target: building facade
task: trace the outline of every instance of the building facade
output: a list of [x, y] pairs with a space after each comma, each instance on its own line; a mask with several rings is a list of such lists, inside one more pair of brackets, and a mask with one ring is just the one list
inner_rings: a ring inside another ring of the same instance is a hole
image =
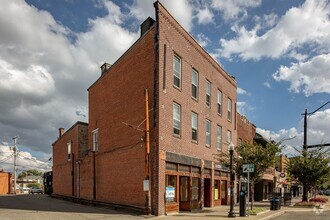
[[[236, 93], [237, 87], [236, 82], [182, 27], [158, 1], [154, 4], [156, 13], [156, 22], [149, 18], [141, 25], [141, 36], [114, 64], [104, 64], [101, 68], [101, 77], [88, 89], [89, 101], [89, 124], [75, 125], [53, 144], [53, 187], [54, 194], [71, 197], [104, 202], [110, 204], [144, 208], [149, 207], [154, 215], [161, 215], [171, 211], [190, 210], [229, 204], [228, 190], [230, 177], [228, 169], [219, 163], [216, 154], [222, 151], [227, 151], [228, 143], [237, 144]], [[86, 134], [88, 143], [82, 151], [77, 140]], [[146, 132], [146, 102], [149, 109], [149, 128]], [[150, 143], [150, 154], [146, 153], [146, 142]], [[78, 133], [81, 125], [87, 133]], [[71, 142], [70, 154], [66, 150]], [[71, 160], [67, 160], [71, 153]], [[79, 154], [79, 151], [88, 153]], [[147, 89], [149, 96], [145, 95]]]
[[2, 170], [0, 170], [0, 195], [6, 194], [10, 194], [12, 190], [12, 185], [13, 181], [12, 174], [7, 172], [5, 172]]

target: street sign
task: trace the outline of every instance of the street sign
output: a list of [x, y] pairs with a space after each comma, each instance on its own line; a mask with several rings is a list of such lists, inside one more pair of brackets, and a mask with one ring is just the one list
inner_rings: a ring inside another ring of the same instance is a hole
[[254, 164], [243, 164], [243, 173], [247, 173], [254, 172]]

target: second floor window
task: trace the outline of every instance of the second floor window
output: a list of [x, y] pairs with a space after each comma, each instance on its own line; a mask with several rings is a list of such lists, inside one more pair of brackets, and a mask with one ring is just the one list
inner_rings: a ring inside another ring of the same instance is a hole
[[173, 83], [175, 87], [180, 88], [181, 88], [181, 58], [177, 57], [179, 56], [174, 55], [173, 66], [173, 73], [174, 79]]
[[221, 150], [222, 146], [222, 127], [218, 125], [217, 128], [217, 149], [220, 150]]
[[173, 106], [173, 133], [176, 135], [180, 135], [181, 125], [181, 110], [180, 110], [181, 108], [179, 104], [174, 103]]
[[220, 115], [222, 115], [222, 93], [219, 89], [218, 91], [217, 98], [217, 113]]
[[68, 160], [71, 160], [71, 141], [67, 143], [68, 153]]
[[232, 101], [229, 97], [228, 100], [228, 112], [227, 117], [228, 121], [232, 121]]
[[232, 134], [230, 130], [228, 130], [227, 133], [227, 142], [229, 145], [232, 141]]
[[93, 136], [93, 151], [96, 151], [94, 152], [98, 151], [99, 144], [98, 135], [99, 137], [98, 133], [98, 129], [97, 129], [92, 132]]
[[192, 113], [192, 139], [193, 141], [197, 141], [198, 139], [198, 117], [196, 113]]
[[206, 120], [206, 146], [209, 147], [210, 147], [211, 139], [211, 122], [208, 120]]
[[198, 73], [197, 71], [193, 69], [192, 72], [192, 97], [195, 99], [199, 98], [198, 97]]
[[211, 97], [211, 84], [207, 79], [206, 84], [206, 104], [209, 108], [210, 107]]

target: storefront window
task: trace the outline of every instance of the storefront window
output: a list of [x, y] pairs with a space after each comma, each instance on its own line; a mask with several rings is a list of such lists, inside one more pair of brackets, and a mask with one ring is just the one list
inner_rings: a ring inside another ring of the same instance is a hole
[[222, 199], [226, 199], [226, 188], [227, 186], [226, 181], [221, 181], [221, 197]]
[[199, 179], [200, 178], [194, 177], [192, 179], [192, 201], [198, 201], [199, 197]]
[[170, 175], [166, 175], [166, 202], [176, 202], [176, 176]]
[[219, 180], [215, 180], [214, 183], [214, 200], [219, 200], [220, 198], [220, 182]]

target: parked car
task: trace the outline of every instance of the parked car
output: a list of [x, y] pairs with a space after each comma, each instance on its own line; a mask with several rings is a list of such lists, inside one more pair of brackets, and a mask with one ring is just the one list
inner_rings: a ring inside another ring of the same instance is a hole
[[31, 187], [30, 192], [30, 194], [43, 194], [43, 192], [41, 188], [39, 187]]
[[328, 189], [324, 191], [324, 195], [330, 196], [330, 189]]
[[31, 189], [26, 187], [23, 187], [22, 192], [24, 194], [29, 194]]

